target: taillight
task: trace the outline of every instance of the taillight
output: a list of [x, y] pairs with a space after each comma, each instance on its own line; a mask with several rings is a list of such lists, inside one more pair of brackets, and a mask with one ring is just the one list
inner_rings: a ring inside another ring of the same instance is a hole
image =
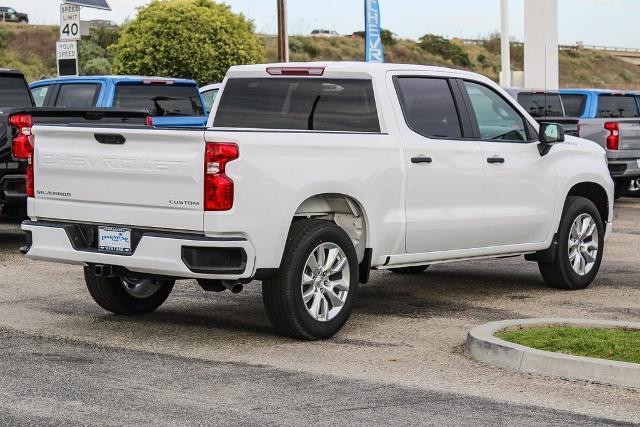
[[153, 121], [153, 117], [151, 116], [147, 116], [146, 119], [146, 126], [154, 127]]
[[226, 175], [226, 164], [238, 158], [239, 156], [239, 149], [237, 145], [232, 143], [224, 143], [208, 142], [206, 145], [205, 157], [204, 196], [204, 211], [225, 211], [229, 210], [233, 207], [234, 197], [234, 181]]
[[612, 150], [619, 150], [619, 123], [615, 122], [606, 122], [603, 127], [611, 133], [607, 138], [607, 149]]
[[15, 135], [12, 140], [12, 153], [14, 158], [18, 160], [27, 160], [30, 154], [33, 150], [31, 129], [33, 124], [31, 115], [23, 114], [15, 115], [10, 117], [10, 124], [15, 129], [14, 133]]

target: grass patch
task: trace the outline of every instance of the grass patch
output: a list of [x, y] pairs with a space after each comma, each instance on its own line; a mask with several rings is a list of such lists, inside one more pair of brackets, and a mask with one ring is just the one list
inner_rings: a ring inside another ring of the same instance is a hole
[[640, 363], [640, 330], [610, 329], [597, 329], [566, 327], [541, 327], [539, 328], [530, 328], [508, 331], [503, 331], [496, 334], [498, 338], [514, 343], [541, 350], [553, 352], [611, 360], [636, 363]]

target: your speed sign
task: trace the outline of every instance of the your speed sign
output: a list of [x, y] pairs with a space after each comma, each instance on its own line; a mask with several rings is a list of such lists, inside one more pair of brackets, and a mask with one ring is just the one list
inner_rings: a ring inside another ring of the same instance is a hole
[[71, 40], [78, 40], [81, 38], [80, 29], [80, 6], [67, 4], [62, 4], [60, 8], [60, 41]]

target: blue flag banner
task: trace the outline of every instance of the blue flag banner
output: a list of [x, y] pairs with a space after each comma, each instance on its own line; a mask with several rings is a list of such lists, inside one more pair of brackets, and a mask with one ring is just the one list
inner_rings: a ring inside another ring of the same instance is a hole
[[365, 0], [365, 26], [366, 30], [365, 41], [365, 58], [366, 62], [384, 62], [384, 54], [383, 45], [381, 37], [381, 24], [379, 0]]

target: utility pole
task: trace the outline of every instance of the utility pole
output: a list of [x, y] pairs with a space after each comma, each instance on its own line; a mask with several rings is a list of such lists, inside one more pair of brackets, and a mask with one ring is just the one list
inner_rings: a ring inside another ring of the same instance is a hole
[[504, 87], [509, 87], [512, 85], [511, 72], [510, 44], [509, 15], [509, 0], [501, 0], [501, 62], [500, 85]]
[[289, 46], [287, 28], [287, 17], [286, 0], [277, 0], [278, 8], [278, 58], [279, 62], [289, 62]]

